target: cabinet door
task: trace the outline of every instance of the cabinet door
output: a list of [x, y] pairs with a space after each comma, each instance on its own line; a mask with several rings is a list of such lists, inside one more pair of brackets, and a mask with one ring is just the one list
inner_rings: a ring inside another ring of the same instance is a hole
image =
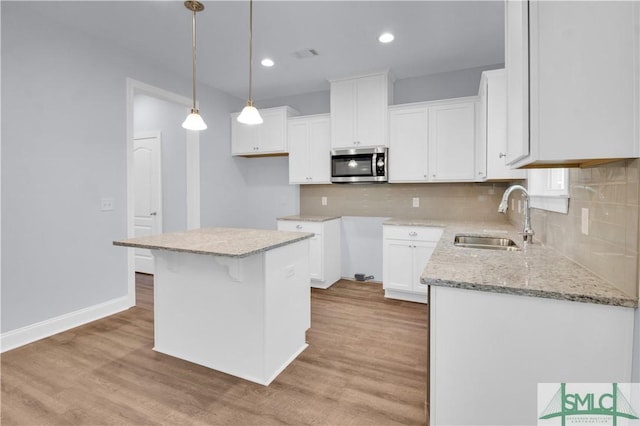
[[429, 168], [431, 180], [438, 181], [473, 180], [475, 167], [475, 106], [473, 102], [460, 102], [429, 107]]
[[310, 278], [321, 281], [324, 280], [323, 255], [323, 251], [322, 236], [317, 234], [308, 241], [310, 241], [309, 245], [310, 249], [309, 258], [309, 262]]
[[389, 112], [389, 143], [390, 149], [389, 166], [389, 182], [425, 182], [428, 178], [427, 158], [428, 154], [428, 110], [426, 106], [416, 108], [396, 109]]
[[413, 242], [402, 240], [385, 239], [383, 253], [383, 284], [385, 288], [407, 291], [412, 291], [412, 282], [414, 281], [413, 264]]
[[331, 158], [330, 154], [331, 146], [331, 124], [329, 116], [326, 117], [313, 119], [309, 121], [309, 131], [308, 148], [309, 158], [308, 162], [309, 166], [308, 168], [310, 175], [309, 183], [319, 184], [330, 183], [331, 173]]
[[237, 117], [239, 113], [231, 114], [231, 133], [232, 155], [251, 154], [255, 154], [258, 146], [259, 138], [258, 134], [259, 126], [242, 124], [237, 121]]
[[291, 120], [288, 125], [288, 138], [289, 160], [289, 184], [301, 184], [308, 183], [309, 167], [309, 123], [305, 120]]
[[529, 63], [528, 8], [530, 3], [526, 0], [506, 0], [505, 5], [505, 59], [507, 94], [507, 145], [506, 160], [507, 164], [512, 164], [529, 155], [529, 98], [528, 94], [529, 74]]
[[356, 98], [356, 115], [355, 119], [356, 131], [356, 140], [358, 146], [386, 146], [386, 126], [388, 102], [387, 99], [387, 78], [386, 74], [380, 74], [357, 79]]
[[418, 293], [422, 293], [426, 295], [427, 291], [427, 286], [420, 283], [420, 276], [426, 267], [429, 260], [437, 244], [434, 242], [428, 242], [418, 241], [413, 243], [413, 248], [414, 270], [411, 290]]
[[272, 110], [263, 110], [261, 114], [264, 121], [260, 126], [253, 126], [258, 128], [259, 138], [258, 150], [260, 153], [283, 152], [287, 152], [287, 135], [286, 131], [287, 121], [286, 111], [283, 109], [274, 109]]
[[331, 83], [330, 101], [331, 125], [331, 144], [332, 148], [351, 148], [356, 144], [355, 135], [356, 103], [356, 84], [354, 80], [344, 80], [342, 81], [336, 81]]
[[582, 1], [570, 2], [559, 1], [555, 2], [530, 2], [530, 114], [531, 153], [535, 161], [616, 158], [633, 157], [638, 144], [635, 126], [640, 116], [636, 103], [638, 95], [638, 28], [637, 1]]
[[505, 70], [495, 70], [482, 73], [486, 76], [483, 80], [484, 84], [484, 96], [481, 95], [481, 103], [485, 112], [482, 117], [482, 127], [480, 131], [486, 142], [487, 179], [524, 179], [526, 176], [526, 172], [522, 170], [512, 169], [506, 165], [505, 157], [507, 150], [507, 112], [506, 79]]

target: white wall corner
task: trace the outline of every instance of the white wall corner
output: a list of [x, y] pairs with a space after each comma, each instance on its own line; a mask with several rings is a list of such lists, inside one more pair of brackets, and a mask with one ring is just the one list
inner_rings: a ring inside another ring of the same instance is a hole
[[128, 300], [128, 296], [124, 296], [106, 302], [85, 308], [53, 318], [0, 334], [0, 352], [5, 352], [36, 341], [91, 322], [123, 311], [132, 307]]

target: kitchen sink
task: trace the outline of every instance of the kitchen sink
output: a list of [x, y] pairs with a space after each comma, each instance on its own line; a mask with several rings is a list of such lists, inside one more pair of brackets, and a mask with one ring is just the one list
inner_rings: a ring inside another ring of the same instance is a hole
[[482, 236], [474, 235], [457, 234], [454, 239], [454, 245], [461, 247], [484, 249], [488, 249], [510, 251], [519, 251], [520, 249], [513, 240], [503, 237]]

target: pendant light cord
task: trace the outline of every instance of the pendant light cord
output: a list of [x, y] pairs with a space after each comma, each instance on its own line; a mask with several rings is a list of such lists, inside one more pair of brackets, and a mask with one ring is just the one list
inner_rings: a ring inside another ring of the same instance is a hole
[[193, 9], [192, 18], [192, 50], [193, 68], [192, 75], [193, 105], [193, 109], [196, 110], [196, 11], [197, 10]]
[[249, 39], [250, 43], [249, 48], [249, 103], [252, 107], [253, 103], [252, 94], [252, 37], [253, 7], [253, 0], [250, 0], [250, 8], [249, 31]]

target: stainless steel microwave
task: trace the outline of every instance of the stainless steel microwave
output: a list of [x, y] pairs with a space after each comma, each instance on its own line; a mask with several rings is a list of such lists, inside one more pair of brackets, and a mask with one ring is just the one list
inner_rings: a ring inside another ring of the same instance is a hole
[[388, 148], [384, 147], [372, 147], [370, 148], [362, 148], [331, 150], [331, 181], [337, 183], [378, 182], [388, 182], [387, 168], [388, 158]]

